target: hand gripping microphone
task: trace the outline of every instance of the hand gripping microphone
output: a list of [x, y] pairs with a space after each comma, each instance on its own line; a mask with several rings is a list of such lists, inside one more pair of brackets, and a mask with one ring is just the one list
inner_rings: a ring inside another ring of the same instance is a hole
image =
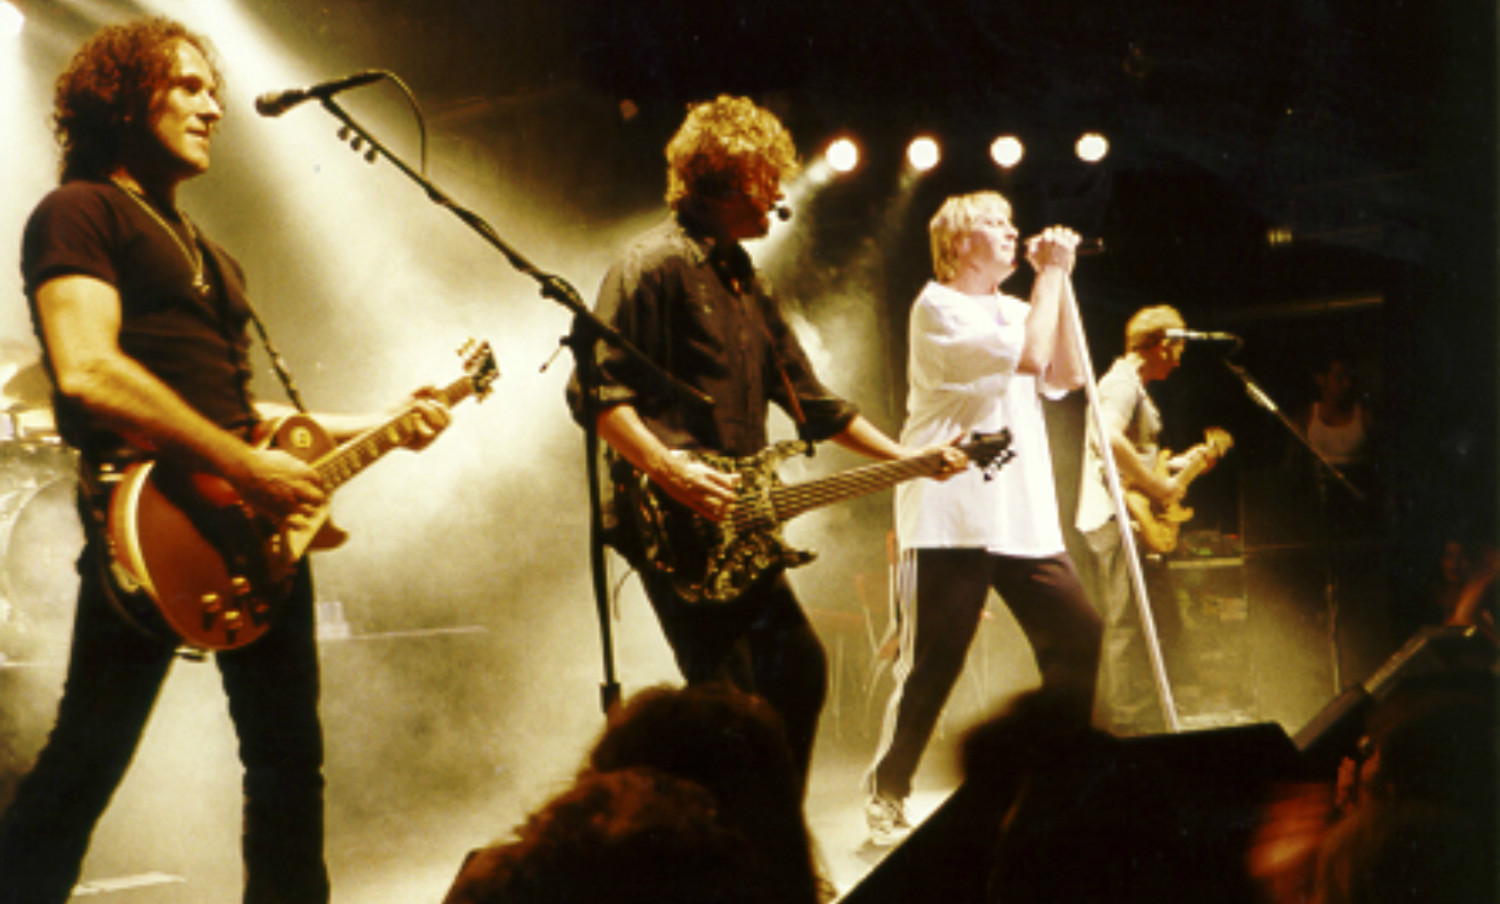
[[1242, 342], [1241, 338], [1235, 334], [1223, 332], [1202, 332], [1186, 329], [1170, 328], [1165, 330], [1165, 339], [1171, 340], [1217, 342]]
[[277, 92], [268, 92], [257, 97], [254, 103], [257, 113], [266, 117], [277, 117], [303, 102], [313, 99], [326, 99], [344, 91], [370, 84], [385, 77], [386, 72], [373, 70], [358, 73], [339, 79], [322, 82], [303, 89], [289, 89]]

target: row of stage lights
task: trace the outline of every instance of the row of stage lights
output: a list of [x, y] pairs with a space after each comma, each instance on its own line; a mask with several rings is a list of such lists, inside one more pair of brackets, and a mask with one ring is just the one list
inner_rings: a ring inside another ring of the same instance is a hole
[[[942, 160], [942, 149], [936, 138], [926, 135], [915, 137], [908, 145], [906, 153], [907, 164], [915, 171], [926, 172], [937, 166]], [[823, 154], [833, 172], [842, 174], [851, 172], [858, 167], [861, 157], [860, 146], [853, 138], [841, 137], [832, 141]], [[1000, 168], [1008, 170], [1018, 165], [1025, 156], [1025, 144], [1015, 135], [1002, 135], [990, 144], [990, 157]], [[1074, 146], [1077, 157], [1086, 164], [1097, 164], [1109, 153], [1109, 142], [1101, 133], [1087, 132], [1078, 138]]]

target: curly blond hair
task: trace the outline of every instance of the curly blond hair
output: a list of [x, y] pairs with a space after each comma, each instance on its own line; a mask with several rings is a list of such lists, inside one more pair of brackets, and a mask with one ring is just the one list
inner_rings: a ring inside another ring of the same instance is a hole
[[686, 118], [666, 147], [668, 170], [667, 201], [675, 210], [686, 197], [721, 197], [768, 184], [779, 185], [795, 176], [798, 169], [796, 150], [790, 134], [775, 115], [746, 98], [720, 95], [716, 100], [691, 105]]
[[946, 282], [956, 277], [958, 272], [958, 258], [957, 245], [960, 238], [971, 232], [982, 219], [993, 216], [1011, 217], [1011, 206], [1004, 196], [995, 191], [987, 190], [948, 198], [929, 222], [929, 231], [934, 272], [938, 282]]
[[1165, 330], [1170, 329], [1180, 329], [1185, 327], [1185, 322], [1178, 310], [1169, 305], [1158, 305], [1144, 308], [1136, 312], [1129, 320], [1126, 327], [1126, 351], [1139, 351], [1155, 347], [1165, 339]]

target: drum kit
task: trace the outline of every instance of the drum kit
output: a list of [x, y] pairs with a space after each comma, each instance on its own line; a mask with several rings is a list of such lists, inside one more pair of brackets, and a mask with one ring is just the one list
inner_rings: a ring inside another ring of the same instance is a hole
[[59, 658], [65, 651], [78, 579], [74, 564], [83, 544], [83, 534], [76, 510], [76, 454], [59, 437], [53, 412], [51, 382], [33, 347], [0, 342], [0, 667], [19, 665], [34, 660]]

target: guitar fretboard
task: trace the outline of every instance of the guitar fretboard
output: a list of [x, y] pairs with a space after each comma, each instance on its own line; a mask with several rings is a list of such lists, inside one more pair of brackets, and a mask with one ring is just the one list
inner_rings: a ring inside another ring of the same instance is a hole
[[[413, 408], [408, 408], [388, 421], [354, 438], [316, 461], [312, 465], [321, 479], [325, 488], [330, 491], [348, 481], [391, 451], [404, 445], [417, 435], [423, 416]], [[475, 387], [472, 379], [466, 375], [436, 393], [437, 401], [450, 408], [473, 393]]]

